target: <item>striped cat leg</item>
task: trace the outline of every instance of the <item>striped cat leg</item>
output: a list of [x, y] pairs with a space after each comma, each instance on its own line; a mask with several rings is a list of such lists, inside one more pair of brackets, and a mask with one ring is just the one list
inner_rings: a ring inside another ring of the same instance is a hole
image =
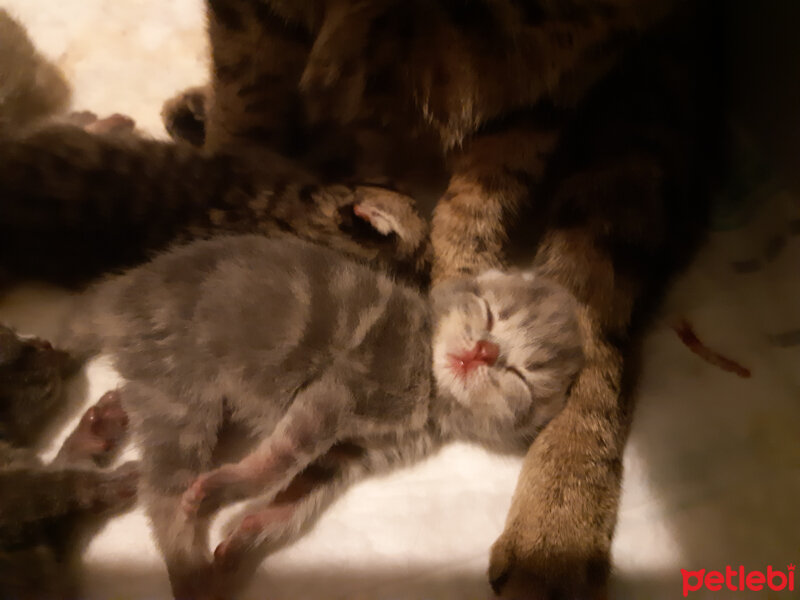
[[140, 486], [140, 496], [150, 518], [156, 542], [165, 560], [174, 598], [178, 600], [199, 600], [216, 598], [212, 586], [210, 553], [207, 546], [208, 523], [206, 519], [188, 519], [180, 509], [181, 496], [197, 475], [210, 467], [223, 417], [223, 406], [210, 410], [199, 410], [185, 399], [175, 398], [149, 386], [136, 382], [129, 382], [122, 390], [123, 401], [142, 452], [142, 478]]
[[521, 208], [530, 201], [534, 186], [542, 177], [546, 160], [557, 140], [557, 132], [549, 129], [540, 130], [532, 126], [510, 126], [500, 131], [483, 134], [473, 140], [453, 157], [453, 169], [448, 189], [435, 208], [431, 236], [433, 252], [433, 283], [452, 277], [476, 273], [503, 265], [508, 230]]
[[493, 589], [503, 597], [514, 600], [568, 598], [605, 599], [612, 536], [614, 531], [622, 476], [622, 457], [628, 430], [629, 417], [623, 387], [623, 357], [633, 302], [638, 293], [637, 286], [616, 270], [608, 249], [595, 239], [593, 232], [576, 228], [572, 230], [553, 230], [545, 236], [537, 259], [543, 272], [574, 291], [582, 304], [579, 316], [583, 333], [586, 363], [570, 391], [565, 408], [548, 425], [535, 440], [526, 457], [503, 533], [493, 546], [489, 574]]
[[214, 562], [217, 572], [222, 574], [235, 572], [241, 563], [254, 557], [260, 558], [286, 544], [290, 543], [311, 526], [325, 509], [346, 487], [367, 474], [372, 462], [369, 453], [357, 445], [345, 442], [334, 445], [328, 452], [303, 470], [277, 495], [267, 501], [251, 506], [229, 532], [227, 536], [217, 547], [214, 553]]
[[312, 43], [312, 36], [303, 23], [288, 21], [262, 0], [207, 0], [213, 75], [205, 125], [206, 148], [213, 151], [222, 150], [235, 151], [242, 146], [268, 147], [277, 153], [289, 156], [297, 154], [303, 145], [301, 104], [297, 87]]

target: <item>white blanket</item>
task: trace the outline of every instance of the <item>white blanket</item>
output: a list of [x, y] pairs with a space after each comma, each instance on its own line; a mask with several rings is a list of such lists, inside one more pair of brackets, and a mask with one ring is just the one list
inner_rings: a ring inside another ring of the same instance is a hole
[[[645, 365], [639, 387], [637, 415], [625, 458], [624, 492], [614, 550], [614, 597], [640, 600], [682, 598], [681, 568], [725, 570], [726, 564], [760, 570], [800, 562], [800, 527], [796, 511], [800, 494], [800, 212], [797, 200], [767, 181], [750, 183], [745, 199], [761, 199], [758, 212], [747, 212], [752, 202], [732, 203], [732, 209], [688, 272], [675, 285], [645, 344]], [[403, 600], [478, 600], [492, 596], [485, 577], [490, 545], [501, 531], [521, 462], [457, 444], [420, 466], [357, 485], [329, 510], [310, 534], [294, 545], [268, 558], [243, 599], [305, 600], [360, 599]], [[141, 128], [155, 136], [165, 136], [158, 115], [162, 101], [183, 88], [206, 80], [206, 50], [202, 0], [0, 0], [0, 4], [27, 25], [36, 44], [62, 67], [75, 88], [74, 108], [102, 114], [117, 112], [133, 116]], [[166, 574], [141, 508], [112, 521], [91, 544], [85, 557], [85, 599], [155, 600], [169, 596]], [[0, 320], [27, 332], [47, 335], [58, 320], [63, 294], [53, 290], [24, 289], [0, 299]], [[704, 343], [751, 370], [747, 379], [703, 361], [682, 343], [672, 326], [684, 317]], [[85, 407], [118, 381], [101, 359], [87, 368], [88, 388], [75, 387]], [[219, 539], [219, 525], [236, 512], [229, 508], [217, 522], [212, 543]], [[769, 597], [764, 593], [736, 592], [730, 598]], [[695, 592], [692, 598], [721, 598], [719, 593]], [[42, 454], [50, 456], [70, 425]], [[792, 597], [799, 592], [781, 592], [774, 598]]]

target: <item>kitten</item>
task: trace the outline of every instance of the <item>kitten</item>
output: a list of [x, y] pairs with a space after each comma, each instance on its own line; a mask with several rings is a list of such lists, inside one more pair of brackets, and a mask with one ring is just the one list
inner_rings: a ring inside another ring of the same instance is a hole
[[87, 527], [130, 505], [136, 492], [137, 470], [133, 464], [128, 463], [112, 471], [101, 471], [95, 467], [105, 463], [110, 453], [118, 444], [125, 430], [127, 419], [115, 394], [108, 394], [85, 413], [50, 465], [43, 465], [32, 448], [45, 424], [51, 420], [63, 401], [63, 382], [78, 364], [64, 353], [39, 340], [23, 340], [8, 328], [0, 326], [0, 586], [3, 598], [62, 598], [74, 593], [74, 554]]
[[[292, 238], [273, 240], [253, 235], [198, 242], [157, 257], [153, 262], [98, 284], [78, 298], [78, 307], [67, 325], [72, 347], [107, 352], [126, 383], [121, 395], [143, 451], [143, 493], [159, 545], [165, 555], [175, 598], [199, 598], [211, 595], [203, 530], [208, 516], [224, 502], [260, 495], [272, 501], [279, 492], [296, 496], [298, 487], [305, 489], [281, 523], [266, 523], [261, 511], [242, 521], [243, 530], [256, 539], [244, 544], [242, 532], [235, 533], [218, 549], [218, 562], [229, 565], [243, 549], [266, 537], [277, 538], [294, 534], [321, 506], [320, 498], [342, 487], [342, 478], [314, 485], [311, 473], [335, 462], [341, 453], [353, 457], [345, 478], [419, 459], [450, 439], [471, 440], [499, 450], [523, 450], [562, 406], [566, 390], [581, 364], [582, 348], [573, 299], [566, 291], [533, 273], [504, 274], [492, 271], [475, 278], [451, 281], [433, 289], [431, 299], [333, 251]], [[214, 468], [213, 456], [224, 425], [243, 427], [258, 444], [241, 460]]]

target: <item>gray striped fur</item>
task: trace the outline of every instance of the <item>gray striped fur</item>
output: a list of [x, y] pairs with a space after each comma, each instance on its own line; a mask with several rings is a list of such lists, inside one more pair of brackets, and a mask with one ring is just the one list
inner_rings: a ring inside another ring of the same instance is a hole
[[[523, 449], [563, 404], [566, 389], [580, 366], [581, 350], [572, 297], [561, 288], [532, 274], [488, 272], [480, 277], [439, 285], [429, 298], [331, 250], [292, 238], [270, 239], [259, 236], [237, 236], [194, 243], [159, 256], [153, 262], [95, 285], [79, 298], [69, 334], [72, 348], [107, 351], [126, 382], [122, 396], [143, 451], [143, 492], [160, 546], [165, 555], [176, 596], [192, 596], [207, 565], [197, 525], [223, 502], [261, 494], [267, 502], [341, 442], [355, 443], [364, 453], [296, 506], [292, 518], [264, 536], [279, 539], [299, 530], [342, 487], [359, 476], [418, 460], [450, 439], [468, 439], [494, 447]], [[481, 366], [467, 378], [454, 377], [446, 356], [471, 347], [481, 338], [496, 342], [502, 351], [495, 366]], [[214, 451], [224, 426], [241, 426], [258, 444], [241, 461], [214, 468]], [[497, 317], [488, 332], [487, 306]]]

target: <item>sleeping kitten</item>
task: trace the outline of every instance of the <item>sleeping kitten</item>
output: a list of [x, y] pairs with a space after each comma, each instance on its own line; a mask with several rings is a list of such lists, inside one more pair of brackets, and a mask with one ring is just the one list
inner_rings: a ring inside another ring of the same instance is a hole
[[[433, 289], [430, 303], [422, 294], [328, 249], [291, 238], [276, 240], [244, 235], [196, 243], [159, 256], [153, 262], [96, 285], [78, 299], [78, 307], [68, 326], [73, 347], [108, 352], [126, 383], [121, 395], [143, 450], [143, 493], [160, 547], [164, 553], [176, 599], [210, 597], [209, 568], [203, 533], [208, 516], [225, 502], [261, 495], [272, 501], [280, 491], [295, 497], [296, 506], [285, 514], [284, 523], [265, 522], [262, 510], [242, 521], [242, 528], [255, 538], [244, 544], [242, 532], [234, 533], [218, 550], [218, 561], [227, 564], [257, 540], [291, 535], [321, 507], [320, 497], [340, 488], [343, 478], [315, 487], [309, 474], [344, 455], [355, 456], [344, 480], [352, 481], [357, 474], [408, 462], [430, 453], [448, 440], [464, 439], [502, 450], [523, 450], [562, 406], [566, 391], [581, 363], [582, 350], [572, 295], [534, 273], [487, 273], [475, 278], [451, 281]], [[241, 460], [214, 468], [213, 456], [224, 425], [243, 427], [258, 444]]]
[[85, 413], [50, 465], [44, 465], [31, 447], [63, 402], [63, 381], [78, 365], [65, 354], [36, 339], [22, 339], [9, 329], [0, 325], [0, 598], [61, 598], [74, 596], [74, 554], [87, 527], [131, 504], [136, 492], [137, 474], [135, 466], [129, 463], [109, 472], [95, 468], [105, 462], [124, 434], [127, 419], [115, 394], [108, 394]]

